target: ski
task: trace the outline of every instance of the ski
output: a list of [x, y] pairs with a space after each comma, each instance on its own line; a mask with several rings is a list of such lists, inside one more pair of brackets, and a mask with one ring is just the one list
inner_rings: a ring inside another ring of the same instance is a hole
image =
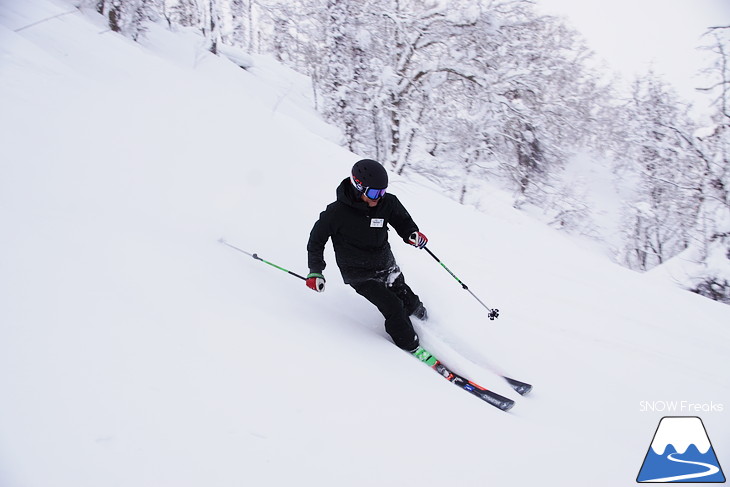
[[475, 383], [452, 371], [427, 351], [419, 346], [412, 354], [421, 361], [428, 365], [448, 381], [454, 384], [481, 399], [491, 405], [503, 411], [507, 411], [514, 406], [514, 401], [508, 398], [502, 396]]
[[521, 381], [504, 376], [502, 376], [515, 391], [524, 396], [532, 390], [532, 385]]

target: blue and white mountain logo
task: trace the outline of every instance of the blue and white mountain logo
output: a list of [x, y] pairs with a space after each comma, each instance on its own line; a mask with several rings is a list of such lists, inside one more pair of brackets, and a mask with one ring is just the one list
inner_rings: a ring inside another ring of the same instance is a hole
[[700, 483], [722, 483], [726, 480], [703, 423], [699, 417], [664, 417], [660, 421], [639, 473], [636, 480], [641, 483], [665, 483], [674, 482], [681, 483], [685, 482]]

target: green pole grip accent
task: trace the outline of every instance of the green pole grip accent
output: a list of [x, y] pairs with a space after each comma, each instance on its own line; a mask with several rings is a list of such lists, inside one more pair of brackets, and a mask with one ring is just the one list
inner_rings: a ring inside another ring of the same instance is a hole
[[439, 263], [457, 282], [461, 284], [464, 289], [467, 289], [467, 286], [442, 262], [440, 260]]
[[270, 262], [263, 259], [262, 259], [255, 254], [253, 256], [254, 258], [263, 262], [273, 267], [303, 280], [306, 280], [306, 278], [289, 270]]
[[255, 257], [259, 260], [267, 264], [285, 272], [287, 272], [289, 273], [290, 271], [286, 269], [268, 261], [257, 257]]

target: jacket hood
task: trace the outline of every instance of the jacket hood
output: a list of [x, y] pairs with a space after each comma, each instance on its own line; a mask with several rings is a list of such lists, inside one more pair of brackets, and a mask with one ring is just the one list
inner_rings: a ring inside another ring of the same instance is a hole
[[349, 177], [343, 180], [338, 187], [336, 192], [338, 201], [348, 206], [364, 212], [368, 210], [369, 208], [368, 204], [360, 199], [358, 194], [352, 184]]

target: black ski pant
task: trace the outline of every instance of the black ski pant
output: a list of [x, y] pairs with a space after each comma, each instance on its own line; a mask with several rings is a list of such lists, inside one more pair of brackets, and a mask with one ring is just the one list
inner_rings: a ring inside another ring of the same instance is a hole
[[385, 318], [385, 328], [387, 332], [398, 347], [408, 351], [414, 350], [418, 346], [419, 341], [409, 317], [412, 312], [419, 306], [420, 300], [405, 282], [401, 272], [396, 279], [389, 285], [386, 281], [373, 279], [349, 283], [357, 293], [363, 296], [378, 308]]

